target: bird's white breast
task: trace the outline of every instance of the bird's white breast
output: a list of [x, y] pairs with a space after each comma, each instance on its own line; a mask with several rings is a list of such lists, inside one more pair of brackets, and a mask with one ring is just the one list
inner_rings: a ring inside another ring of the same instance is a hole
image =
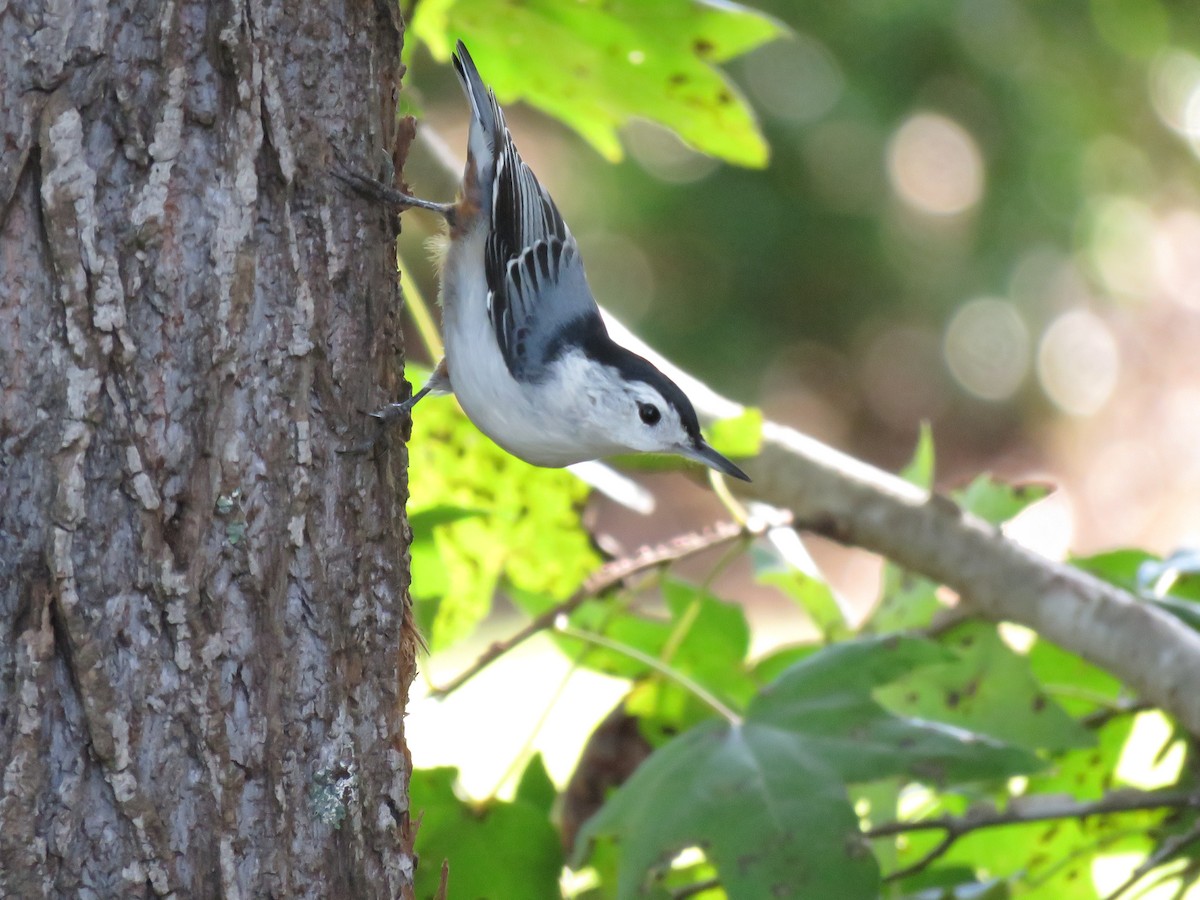
[[478, 428], [507, 451], [535, 465], [559, 467], [621, 450], [580, 420], [581, 406], [594, 404], [586, 384], [562, 384], [564, 378], [573, 382], [584, 378], [574, 361], [567, 358], [555, 370], [555, 376], [543, 384], [518, 383], [512, 376], [500, 351], [487, 307], [488, 293], [484, 265], [485, 226], [481, 225], [451, 243], [443, 271], [442, 302], [447, 364], [452, 388], [465, 412]]

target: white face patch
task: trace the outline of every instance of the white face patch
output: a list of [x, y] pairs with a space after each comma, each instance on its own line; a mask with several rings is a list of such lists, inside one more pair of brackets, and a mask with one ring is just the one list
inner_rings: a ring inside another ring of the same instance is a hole
[[678, 447], [690, 445], [690, 439], [682, 423], [678, 410], [654, 388], [643, 382], [630, 382], [626, 384], [628, 400], [622, 415], [632, 433], [630, 449], [651, 452], [674, 452]]

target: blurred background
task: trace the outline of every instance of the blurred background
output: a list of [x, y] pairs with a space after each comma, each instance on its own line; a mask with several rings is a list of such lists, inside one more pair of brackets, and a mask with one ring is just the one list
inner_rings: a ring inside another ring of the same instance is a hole
[[[726, 394], [874, 464], [894, 470], [909, 459], [921, 421], [930, 422], [937, 442], [939, 484], [952, 487], [987, 469], [1004, 478], [1050, 480], [1060, 491], [1044, 513], [1043, 550], [1054, 553], [1133, 545], [1165, 553], [1200, 534], [1200, 124], [1200, 22], [1189, 5], [1158, 0], [1102, 0], [1068, 5], [998, 0], [796, 4], [778, 0], [754, 4], [789, 25], [792, 34], [736, 60], [726, 70], [759, 116], [773, 154], [764, 170], [739, 169], [695, 153], [659, 126], [638, 122], [624, 129], [625, 160], [611, 165], [562, 125], [519, 104], [508, 104], [509, 123], [522, 153], [554, 195], [583, 248], [590, 280], [600, 302], [665, 355]], [[465, 144], [466, 114], [453, 72], [418, 45], [410, 51], [405, 100], [457, 154]], [[428, 297], [436, 296], [433, 267], [409, 265]], [[407, 258], [422, 260], [422, 229], [409, 227]], [[418, 194], [430, 180], [411, 166], [405, 175]]]

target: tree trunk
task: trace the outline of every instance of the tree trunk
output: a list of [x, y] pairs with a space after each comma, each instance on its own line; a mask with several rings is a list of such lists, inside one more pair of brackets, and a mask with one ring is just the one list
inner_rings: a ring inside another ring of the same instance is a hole
[[402, 722], [415, 651], [408, 608], [405, 454], [400, 444], [369, 454], [339, 454], [368, 434], [363, 412], [399, 394], [401, 353], [392, 228], [387, 217], [337, 188], [327, 175], [334, 148], [365, 166], [400, 139], [394, 113], [401, 33], [395, 4], [96, 0], [22, 4], [0, 2], [0, 732], [0, 896], [411, 897], [412, 860]]

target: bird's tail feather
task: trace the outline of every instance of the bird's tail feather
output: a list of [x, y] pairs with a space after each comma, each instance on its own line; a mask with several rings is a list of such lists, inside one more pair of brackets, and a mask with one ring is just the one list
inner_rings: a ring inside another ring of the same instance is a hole
[[452, 59], [473, 113], [468, 145], [469, 153], [468, 167], [474, 169], [473, 175], [477, 185], [489, 185], [494, 175], [496, 158], [502, 151], [506, 138], [506, 123], [493, 93], [483, 81], [465, 45], [461, 40], [456, 43], [456, 52]]

